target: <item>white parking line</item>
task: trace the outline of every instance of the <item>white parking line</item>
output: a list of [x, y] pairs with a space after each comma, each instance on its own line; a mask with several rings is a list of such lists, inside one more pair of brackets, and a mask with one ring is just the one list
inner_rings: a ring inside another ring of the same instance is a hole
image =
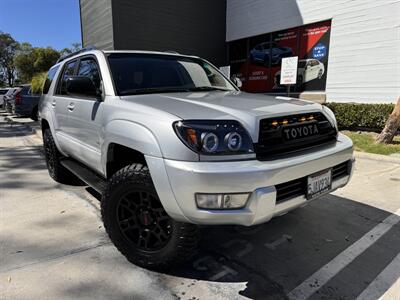
[[389, 216], [353, 244], [350, 246], [312, 275], [288, 294], [289, 299], [306, 299], [321, 288], [325, 284], [338, 273], [353, 261], [358, 256], [377, 241], [381, 237], [395, 225], [400, 221], [400, 209], [393, 214]]
[[[357, 298], [357, 300], [369, 300], [378, 299], [382, 296], [387, 292], [389, 292], [390, 288], [396, 283], [396, 281], [400, 280], [400, 252], [392, 261], [374, 280]], [[400, 300], [400, 290], [396, 291], [399, 298]]]

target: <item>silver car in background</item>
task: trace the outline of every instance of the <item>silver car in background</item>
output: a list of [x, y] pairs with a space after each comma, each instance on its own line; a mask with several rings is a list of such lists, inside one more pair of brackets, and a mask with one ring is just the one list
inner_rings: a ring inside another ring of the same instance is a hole
[[6, 94], [9, 89], [10, 88], [0, 88], [0, 108], [2, 108], [4, 104], [4, 95]]

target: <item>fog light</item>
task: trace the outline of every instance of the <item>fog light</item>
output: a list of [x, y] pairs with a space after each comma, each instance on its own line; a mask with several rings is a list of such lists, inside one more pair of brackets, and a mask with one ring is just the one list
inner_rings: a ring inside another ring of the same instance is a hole
[[208, 209], [234, 209], [241, 208], [245, 206], [249, 197], [249, 193], [235, 194], [202, 194], [198, 193], [196, 196], [196, 203], [199, 208]]
[[224, 194], [223, 196], [222, 207], [226, 209], [241, 208], [245, 206], [248, 198], [249, 196], [249, 194], [245, 193], [247, 194]]
[[196, 194], [196, 199], [197, 205], [199, 208], [216, 209], [220, 209], [221, 207], [222, 199], [222, 195], [214, 194]]

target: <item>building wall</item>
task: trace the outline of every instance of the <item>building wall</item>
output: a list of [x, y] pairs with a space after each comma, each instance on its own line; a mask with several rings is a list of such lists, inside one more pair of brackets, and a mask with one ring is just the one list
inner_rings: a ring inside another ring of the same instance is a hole
[[238, 0], [227, 0], [227, 25], [226, 40], [231, 41], [246, 37], [252, 36], [325, 20], [332, 19], [332, 25], [330, 41], [329, 66], [327, 77], [326, 97], [328, 101], [345, 102], [394, 102], [400, 94], [400, 0], [338, 0], [332, 1], [324, 0], [250, 0], [246, 1]]
[[81, 25], [82, 35], [82, 45], [85, 46], [91, 45], [103, 50], [110, 50], [114, 48], [113, 43], [113, 32], [112, 19], [111, 0], [80, 0]]
[[226, 25], [226, 0], [168, 0], [112, 0], [112, 7], [114, 22], [114, 43], [115, 49], [135, 49], [142, 50], [175, 51], [185, 54], [197, 55], [207, 59], [217, 65], [226, 65], [226, 47], [225, 43]]

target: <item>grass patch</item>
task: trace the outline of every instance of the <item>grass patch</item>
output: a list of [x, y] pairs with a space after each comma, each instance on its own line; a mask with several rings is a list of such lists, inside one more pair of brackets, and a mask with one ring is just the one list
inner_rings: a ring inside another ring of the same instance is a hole
[[376, 133], [366, 132], [361, 132], [343, 131], [344, 134], [351, 138], [354, 144], [355, 151], [358, 151], [378, 154], [387, 155], [398, 153], [400, 154], [400, 136], [396, 136], [391, 144], [379, 144], [375, 143], [375, 139], [377, 135]]

